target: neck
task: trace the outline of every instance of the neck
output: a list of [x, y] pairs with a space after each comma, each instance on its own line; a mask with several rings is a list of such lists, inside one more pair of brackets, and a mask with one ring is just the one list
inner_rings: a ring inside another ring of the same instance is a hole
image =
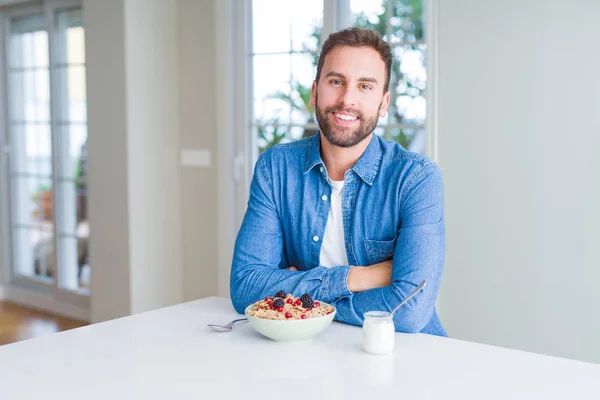
[[357, 161], [367, 148], [371, 140], [373, 133], [372, 133], [361, 142], [352, 147], [346, 148], [333, 145], [328, 141], [321, 132], [321, 156], [326, 167], [329, 178], [336, 181], [343, 181], [345, 172], [354, 166]]

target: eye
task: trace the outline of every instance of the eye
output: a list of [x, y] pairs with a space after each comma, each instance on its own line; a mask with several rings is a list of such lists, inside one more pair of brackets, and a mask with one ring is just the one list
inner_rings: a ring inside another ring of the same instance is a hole
[[362, 84], [361, 86], [360, 84], [360, 88], [364, 90], [371, 90], [372, 88], [372, 87], [366, 84]]
[[336, 85], [342, 85], [343, 83], [342, 81], [337, 79], [334, 79], [330, 81], [331, 84]]

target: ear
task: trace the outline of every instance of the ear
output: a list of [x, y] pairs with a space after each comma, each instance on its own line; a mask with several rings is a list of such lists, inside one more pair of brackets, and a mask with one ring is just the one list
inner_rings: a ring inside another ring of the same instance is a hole
[[317, 89], [317, 85], [316, 81], [313, 81], [310, 98], [309, 105], [313, 107], [316, 107], [316, 99]]
[[389, 106], [390, 98], [390, 93], [389, 91], [385, 93], [382, 100], [382, 104], [380, 109], [379, 116], [383, 118], [384, 117], [385, 117]]

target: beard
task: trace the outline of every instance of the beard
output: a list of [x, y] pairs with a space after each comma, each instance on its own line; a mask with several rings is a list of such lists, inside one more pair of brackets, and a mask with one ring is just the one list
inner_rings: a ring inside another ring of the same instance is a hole
[[[334, 106], [323, 109], [318, 106], [318, 96], [315, 97], [315, 113], [320, 128], [326, 139], [333, 145], [340, 147], [347, 148], [355, 146], [369, 136], [374, 130], [377, 125], [379, 112], [383, 103], [379, 105], [377, 114], [373, 117], [366, 117], [358, 110], [350, 108], [345, 108], [341, 106]], [[339, 126], [333, 127], [328, 116], [333, 112], [343, 112], [357, 117], [360, 124], [356, 127], [341, 127]]]

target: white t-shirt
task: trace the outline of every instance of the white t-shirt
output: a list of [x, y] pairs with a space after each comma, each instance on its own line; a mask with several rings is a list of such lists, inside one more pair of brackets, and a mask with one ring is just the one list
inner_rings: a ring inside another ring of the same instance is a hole
[[333, 267], [343, 265], [348, 265], [348, 261], [345, 246], [343, 221], [342, 210], [342, 190], [344, 185], [344, 181], [335, 181], [331, 180], [332, 190], [330, 200], [330, 209], [321, 247], [320, 258], [320, 266]]

